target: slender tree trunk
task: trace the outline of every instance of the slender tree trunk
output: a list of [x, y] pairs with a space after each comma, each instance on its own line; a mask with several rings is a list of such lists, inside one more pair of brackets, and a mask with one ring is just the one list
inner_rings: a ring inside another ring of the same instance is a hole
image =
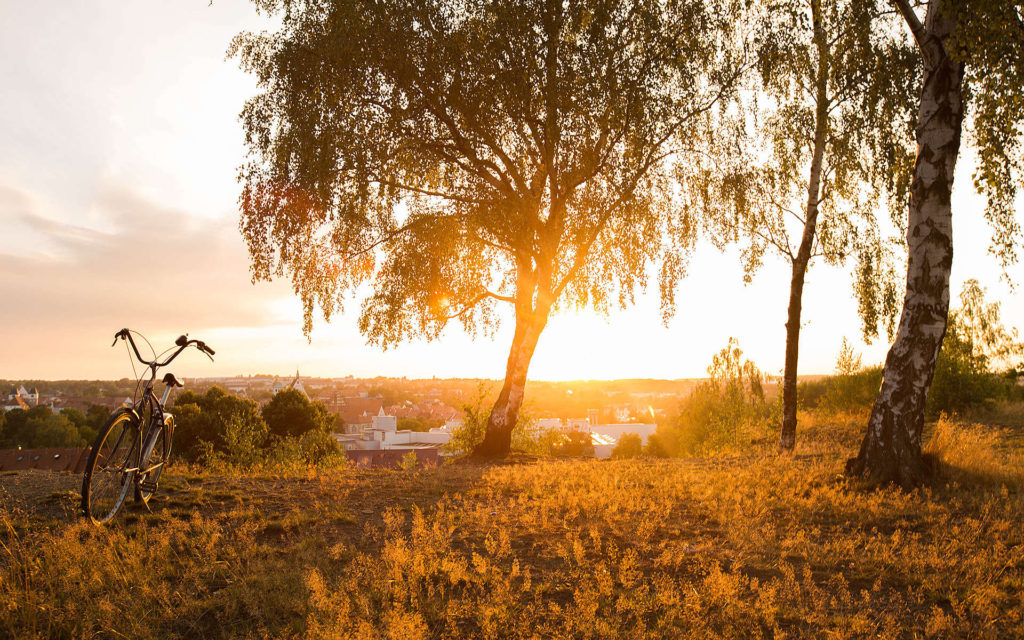
[[918, 145], [909, 208], [908, 233], [908, 271], [905, 301], [896, 339], [887, 356], [881, 385], [858, 456], [847, 462], [847, 474], [877, 483], [896, 484], [909, 488], [919, 483], [931, 469], [921, 452], [925, 402], [946, 328], [949, 303], [949, 279], [953, 253], [951, 195], [964, 115], [962, 88], [963, 65], [949, 57], [946, 46], [957, 26], [941, 13], [942, 3], [937, 0], [930, 2], [923, 26], [907, 1], [898, 0], [897, 5], [914, 34], [924, 58], [924, 83], [920, 103], [916, 137]]
[[806, 273], [813, 248], [820, 197], [820, 183], [828, 125], [828, 106], [827, 84], [830, 65], [828, 45], [823, 26], [819, 0], [811, 1], [818, 60], [816, 96], [815, 133], [811, 164], [809, 172], [804, 228], [797, 254], [793, 257], [790, 296], [786, 329], [786, 349], [783, 382], [783, 419], [779, 445], [782, 450], [794, 449], [797, 420], [797, 383], [802, 297]]
[[546, 315], [542, 319], [533, 313], [526, 313], [520, 316], [517, 312], [516, 327], [508, 360], [504, 383], [489, 417], [484, 440], [474, 449], [474, 454], [483, 457], [503, 457], [509, 454], [513, 429], [517, 423], [524, 396], [528, 368], [542, 331], [547, 321]]

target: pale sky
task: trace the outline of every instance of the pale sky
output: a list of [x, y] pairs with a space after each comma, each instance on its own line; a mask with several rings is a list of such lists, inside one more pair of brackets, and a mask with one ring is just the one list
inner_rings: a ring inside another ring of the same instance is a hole
[[[113, 333], [125, 326], [141, 331], [156, 344], [168, 345], [182, 331], [205, 340], [218, 351], [216, 364], [193, 352], [177, 361], [173, 370], [182, 377], [300, 372], [318, 376], [502, 377], [511, 337], [510, 322], [492, 339], [471, 340], [454, 327], [439, 342], [412, 342], [387, 352], [366, 344], [356, 327], [357, 301], [329, 324], [319, 320], [309, 343], [301, 332], [301, 309], [286, 282], [250, 284], [246, 251], [238, 232], [236, 169], [244, 155], [238, 112], [256, 85], [223, 54], [237, 31], [268, 26], [243, 0], [112, 1], [79, 0], [45, 3], [0, 0], [0, 367], [0, 378], [116, 378], [132, 375], [123, 348], [110, 349]], [[660, 320], [656, 290], [640, 298], [636, 306], [605, 318], [586, 313], [554, 317], [541, 339], [530, 373], [533, 380], [702, 377], [713, 354], [735, 335], [747, 356], [772, 375], [782, 371], [789, 265], [771, 257], [751, 285], [743, 286], [739, 257], [704, 247], [698, 251], [678, 292], [679, 312], [666, 328]], [[807, 276], [801, 345], [801, 373], [831, 373], [843, 336], [851, 339], [867, 363], [883, 361], [888, 344], [862, 345], [848, 271], [816, 264]], [[1003, 305], [1004, 318], [1015, 325], [1024, 315], [1024, 295], [1000, 281], [997, 263], [987, 253], [989, 233], [981, 214], [983, 202], [970, 185], [970, 157], [961, 160], [955, 196], [954, 302], [964, 279], [977, 277]], [[1024, 270], [1016, 266], [1010, 276], [1020, 283]]]

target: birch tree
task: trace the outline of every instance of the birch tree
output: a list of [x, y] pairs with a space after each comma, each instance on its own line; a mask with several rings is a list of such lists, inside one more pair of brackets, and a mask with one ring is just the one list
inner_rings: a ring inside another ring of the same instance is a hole
[[742, 242], [745, 277], [749, 282], [769, 252], [785, 257], [791, 268], [785, 336], [785, 360], [782, 389], [783, 407], [780, 447], [786, 451], [794, 448], [797, 422], [797, 375], [805, 277], [814, 258], [836, 266], [854, 252], [871, 259], [871, 269], [860, 268], [857, 283], [866, 334], [877, 333], [877, 324], [895, 309], [876, 304], [886, 284], [877, 216], [906, 198], [913, 152], [908, 140], [912, 128], [913, 92], [917, 80], [912, 49], [900, 37], [885, 3], [848, 0], [776, 0], [764, 4], [756, 26], [757, 80], [749, 86], [750, 110], [738, 116], [733, 154], [716, 154], [702, 176], [701, 202], [712, 237], [720, 247]]
[[304, 307], [307, 332], [318, 309], [328, 321], [358, 284], [368, 283], [373, 291], [364, 301], [358, 325], [370, 341], [388, 347], [411, 337], [437, 338], [452, 321], [474, 334], [491, 335], [508, 309], [515, 326], [502, 386], [476, 454], [505, 456], [523, 399], [529, 365], [551, 313], [567, 307], [628, 305], [635, 290], [646, 285], [646, 268], [662, 251], [661, 233], [671, 187], [667, 172], [683, 150], [677, 141], [704, 138], [708, 112], [731, 93], [738, 71], [729, 42], [730, 5], [699, 0], [512, 0], [255, 0], [257, 7], [282, 19], [279, 32], [238, 36], [232, 49], [260, 82], [261, 92], [246, 103], [242, 118], [250, 153], [241, 173], [242, 230], [251, 256], [254, 279], [288, 276]]
[[916, 125], [917, 148], [909, 199], [907, 233], [908, 254], [906, 292], [896, 338], [886, 358], [882, 382], [858, 456], [847, 463], [848, 474], [873, 482], [915, 486], [930, 470], [921, 453], [926, 400], [947, 325], [949, 306], [949, 281], [953, 255], [951, 194], [967, 108], [974, 110], [968, 132], [978, 149], [979, 165], [974, 177], [975, 186], [987, 197], [986, 216], [993, 227], [993, 250], [1006, 265], [1015, 261], [1021, 232], [1014, 214], [1014, 203], [1021, 178], [1021, 126], [1024, 119], [1024, 4], [1017, 0], [931, 0], [917, 4], [907, 0], [892, 0], [917, 48], [923, 75]]

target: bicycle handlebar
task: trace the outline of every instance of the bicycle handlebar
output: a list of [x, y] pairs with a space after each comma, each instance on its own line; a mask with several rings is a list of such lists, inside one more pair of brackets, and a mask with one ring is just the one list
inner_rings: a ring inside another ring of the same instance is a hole
[[112, 346], [116, 345], [118, 339], [127, 340], [135, 354], [136, 358], [142, 363], [155, 369], [166, 366], [188, 347], [194, 345], [202, 352], [213, 361], [214, 350], [200, 340], [194, 339], [189, 340], [185, 335], [181, 336], [176, 342], [179, 348], [165, 360], [162, 363], [155, 359], [152, 361], [145, 360], [141, 355], [136, 345], [129, 329], [123, 328], [115, 334]]

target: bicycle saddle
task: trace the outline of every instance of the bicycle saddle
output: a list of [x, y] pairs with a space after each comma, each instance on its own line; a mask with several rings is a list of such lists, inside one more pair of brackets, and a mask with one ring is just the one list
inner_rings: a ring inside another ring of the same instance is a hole
[[179, 382], [172, 373], [169, 372], [165, 374], [162, 380], [163, 383], [169, 386], [176, 387], [184, 387], [183, 383]]

